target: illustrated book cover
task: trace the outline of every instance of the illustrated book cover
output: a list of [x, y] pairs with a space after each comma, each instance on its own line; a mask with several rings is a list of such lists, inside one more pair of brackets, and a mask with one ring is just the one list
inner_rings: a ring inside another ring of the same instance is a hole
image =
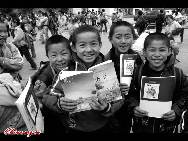
[[172, 102], [172, 98], [175, 86], [175, 76], [163, 77], [150, 77], [142, 76], [141, 82], [140, 101], [140, 108], [148, 112], [148, 116], [151, 117], [161, 118], [161, 116], [165, 113], [169, 112], [171, 110]]
[[94, 98], [95, 99], [101, 98], [107, 102], [115, 101], [118, 100], [122, 99], [121, 93], [120, 92], [119, 83], [116, 74], [114, 66], [114, 63], [111, 60], [107, 61], [92, 67], [87, 70], [89, 71], [61, 71], [56, 81], [51, 90], [52, 94], [61, 96], [63, 92], [65, 97], [74, 100], [82, 100], [82, 102], [77, 108], [74, 112], [84, 111], [86, 110], [90, 110], [91, 108], [89, 104], [89, 101]]
[[40, 109], [38, 100], [35, 94], [34, 95], [33, 86], [31, 83], [31, 79], [29, 76], [29, 79], [24, 89], [19, 97], [15, 103], [23, 118], [29, 131], [38, 131], [42, 133], [44, 132], [44, 123], [43, 116]]
[[120, 83], [123, 83], [128, 85], [129, 87], [132, 79], [132, 77], [135, 65], [135, 61], [137, 57], [137, 54], [121, 54], [120, 57]]

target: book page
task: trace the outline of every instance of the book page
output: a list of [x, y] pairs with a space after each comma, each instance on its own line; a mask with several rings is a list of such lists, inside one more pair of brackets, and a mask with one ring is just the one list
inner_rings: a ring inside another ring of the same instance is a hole
[[31, 79], [29, 76], [29, 79], [25, 88], [16, 102], [16, 105], [22, 116], [24, 121], [25, 121], [26, 125], [28, 129], [28, 130], [33, 131], [40, 131], [42, 134], [44, 131], [44, 123], [43, 118], [39, 105], [37, 98], [34, 93], [33, 89], [33, 85], [31, 83]]
[[169, 112], [171, 110], [172, 102], [172, 97], [175, 89], [175, 78], [174, 76], [164, 77], [150, 77], [142, 76], [141, 82], [140, 99], [140, 103], [139, 105], [141, 109], [146, 111], [148, 112], [148, 116], [152, 117], [161, 118], [161, 116], [165, 113]]
[[95, 81], [95, 85], [97, 89], [97, 96], [108, 102], [115, 101], [121, 99], [122, 99], [122, 97], [120, 92], [119, 83], [116, 74], [114, 66], [114, 63], [110, 60], [108, 61], [107, 61], [98, 65], [96, 68], [96, 66], [89, 69], [90, 70], [94, 72], [94, 74], [93, 76]]
[[165, 102], [155, 101], [142, 100], [140, 101], [140, 105], [139, 107], [143, 110], [147, 111], [148, 112], [148, 116], [150, 117], [161, 118], [163, 114], [164, 114], [170, 111], [171, 110], [172, 102], [172, 101]]
[[[95, 82], [93, 78], [93, 72], [91, 71], [64, 71], [59, 74], [59, 77], [55, 84], [54, 84], [52, 92], [55, 92], [52, 94], [61, 94], [58, 96], [62, 96], [72, 100], [80, 101], [82, 103], [78, 105], [76, 110], [71, 113], [73, 113], [88, 110], [92, 109], [91, 108], [89, 104], [90, 100], [97, 97], [96, 93], [96, 89]], [[68, 77], [64, 77], [64, 73], [68, 76]], [[67, 74], [70, 72], [69, 76]]]

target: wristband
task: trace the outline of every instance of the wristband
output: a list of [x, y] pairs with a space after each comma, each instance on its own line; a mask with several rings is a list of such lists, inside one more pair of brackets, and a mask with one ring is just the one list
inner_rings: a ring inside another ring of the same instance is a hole
[[110, 111], [111, 107], [111, 104], [109, 102], [107, 106], [104, 110], [101, 111], [105, 113], [106, 113]]
[[107, 108], [106, 112], [109, 112], [111, 108], [111, 104], [109, 102], [108, 104], [108, 110]]
[[58, 98], [57, 105], [58, 109], [62, 111], [63, 110], [60, 104], [60, 98]]

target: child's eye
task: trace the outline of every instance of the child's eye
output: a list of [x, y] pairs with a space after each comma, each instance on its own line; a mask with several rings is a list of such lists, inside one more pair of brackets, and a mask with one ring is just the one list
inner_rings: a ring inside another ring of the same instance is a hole
[[91, 43], [92, 46], [95, 46], [99, 44], [96, 42]]
[[167, 51], [164, 49], [160, 49], [161, 52]]
[[62, 56], [69, 54], [67, 53], [61, 53]]
[[132, 37], [128, 36], [125, 36], [125, 39], [130, 39]]
[[86, 45], [84, 44], [79, 44], [80, 47], [84, 47]]
[[155, 49], [148, 49], [148, 51], [153, 52], [155, 52]]
[[52, 58], [53, 56], [53, 58], [57, 56], [55, 55], [51, 55]]
[[121, 39], [121, 36], [116, 36], [117, 39]]

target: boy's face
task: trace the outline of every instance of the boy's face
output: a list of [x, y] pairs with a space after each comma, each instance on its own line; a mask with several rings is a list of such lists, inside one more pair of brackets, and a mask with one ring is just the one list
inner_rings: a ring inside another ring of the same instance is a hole
[[168, 59], [166, 58], [170, 55], [170, 51], [169, 48], [164, 41], [160, 40], [153, 40], [148, 46], [146, 50], [144, 50], [144, 55], [147, 59], [149, 62], [150, 67], [155, 70], [158, 71], [162, 70], [163, 69], [165, 65], [164, 62]]
[[114, 33], [111, 40], [110, 41], [115, 48], [115, 50], [119, 52], [120, 53], [126, 53], [131, 47], [134, 41], [133, 39], [133, 35], [131, 30], [130, 27], [124, 26], [118, 26], [120, 27], [116, 27], [114, 30]]
[[56, 43], [58, 44], [53, 44], [49, 45], [48, 50], [49, 48], [48, 53], [48, 57], [51, 65], [54, 69], [54, 70], [58, 72], [67, 67], [71, 57], [70, 50], [68, 48], [66, 43]]
[[99, 43], [98, 37], [96, 33], [92, 32], [84, 32], [79, 34], [78, 33], [75, 46], [72, 47], [72, 50], [77, 53], [77, 56], [83, 61], [87, 64], [93, 63], [99, 54], [100, 52], [101, 47], [101, 43]]
[[0, 23], [0, 45], [4, 44], [5, 43], [7, 38], [8, 38], [8, 33], [7, 28], [5, 23]]

